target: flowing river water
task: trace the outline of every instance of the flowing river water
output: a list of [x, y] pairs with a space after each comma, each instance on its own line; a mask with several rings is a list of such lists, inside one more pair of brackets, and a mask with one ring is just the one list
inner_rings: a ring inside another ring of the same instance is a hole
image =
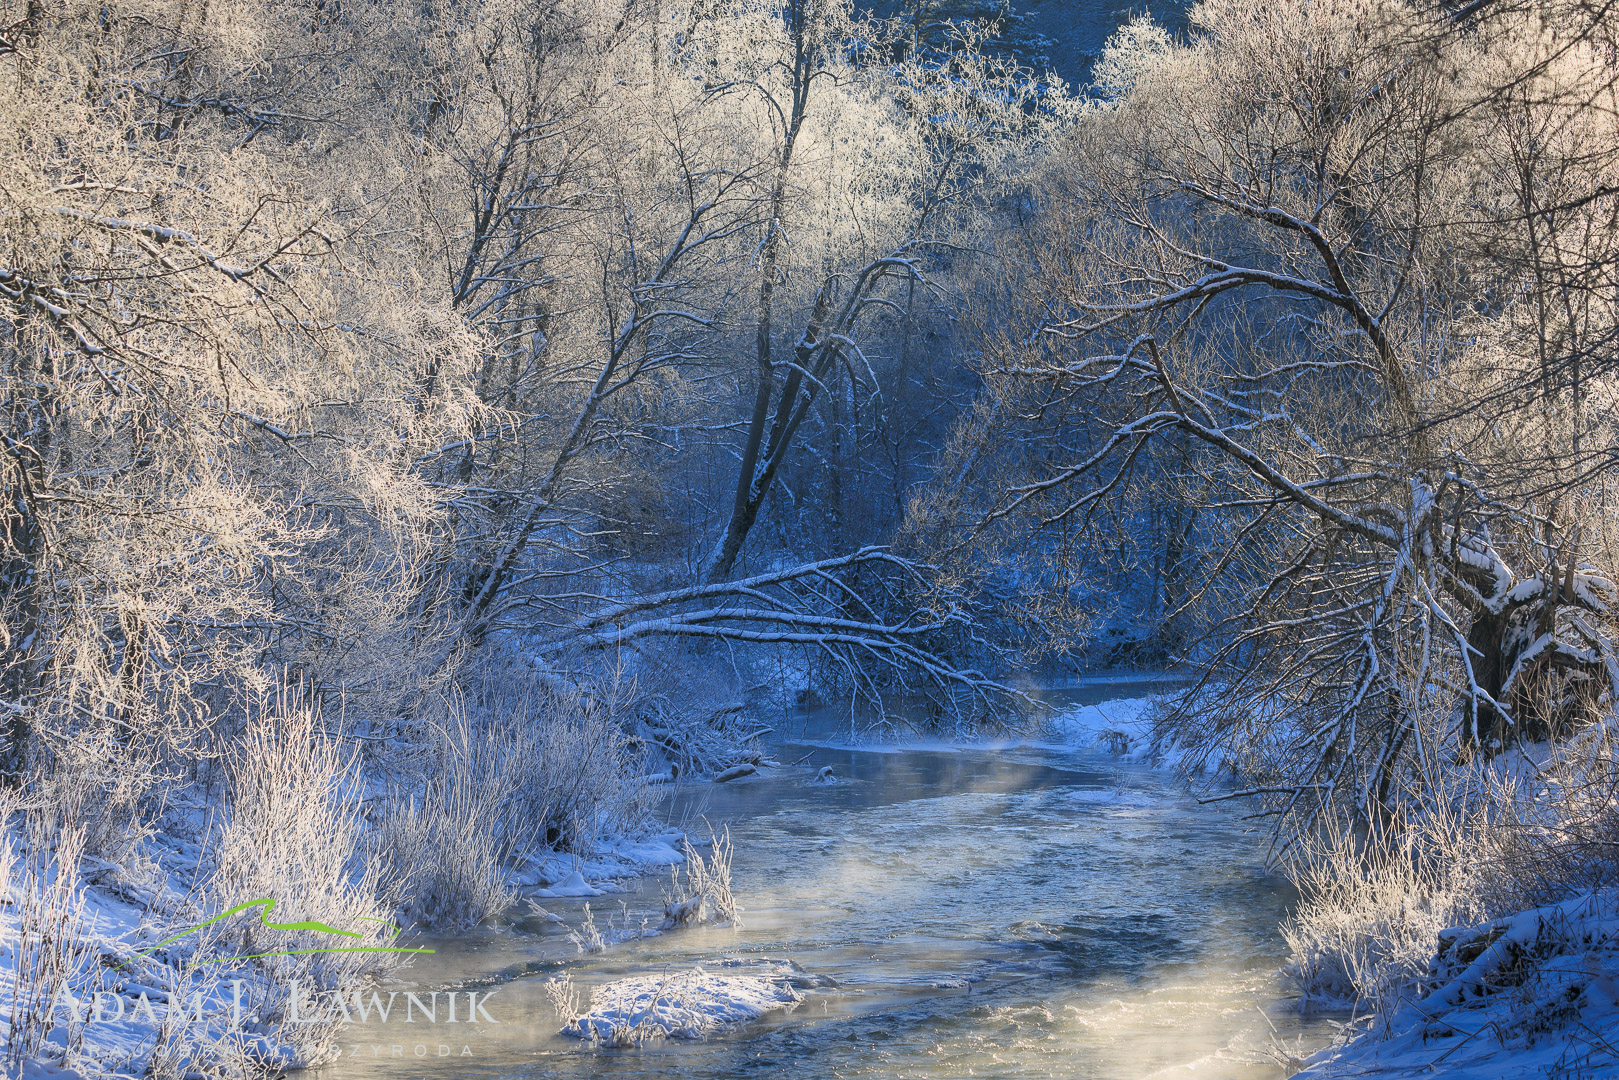
[[[1263, 839], [1231, 812], [1200, 804], [1174, 777], [1062, 742], [998, 746], [848, 747], [806, 720], [772, 747], [778, 758], [803, 764], [723, 785], [695, 785], [673, 792], [664, 811], [695, 834], [728, 826], [734, 841], [733, 886], [744, 911], [742, 928], [688, 928], [581, 957], [562, 926], [536, 919], [447, 941], [400, 974], [401, 989], [479, 988], [489, 993], [490, 1024], [349, 1033], [341, 1061], [318, 1071], [318, 1079], [490, 1077], [926, 1077], [1262, 1078], [1288, 1075], [1275, 1046], [1306, 1052], [1328, 1041], [1328, 1023], [1299, 1017], [1277, 972], [1286, 952], [1276, 927], [1294, 896], [1283, 882], [1262, 872]], [[596, 1048], [564, 1035], [542, 984], [566, 971], [583, 991], [614, 979], [686, 971], [729, 956], [790, 960], [837, 985], [808, 990], [801, 1004], [701, 1040], [662, 1040], [632, 1049]], [[599, 922], [623, 900], [634, 923], [661, 914], [663, 878], [591, 901]], [[545, 905], [577, 926], [585, 901], [555, 899]], [[1069, 697], [1093, 701], [1130, 692], [1094, 688]], [[810, 782], [828, 764], [842, 781], [830, 786]]]

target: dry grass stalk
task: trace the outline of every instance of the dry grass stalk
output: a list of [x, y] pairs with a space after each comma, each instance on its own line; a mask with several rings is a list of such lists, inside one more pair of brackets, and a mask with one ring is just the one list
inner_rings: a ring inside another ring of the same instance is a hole
[[[17, 932], [9, 950], [14, 975], [13, 998], [5, 1060], [10, 1075], [21, 1076], [24, 1063], [39, 1058], [47, 1036], [64, 1016], [67, 1007], [55, 1008], [59, 995], [72, 995], [84, 975], [90, 952], [83, 942], [85, 897], [78, 875], [84, 840], [84, 828], [63, 823], [51, 813], [31, 813], [27, 825], [29, 848], [18, 885]], [[70, 1047], [83, 1032], [77, 1016], [68, 1021]], [[10, 840], [3, 860], [10, 864]]]
[[665, 918], [661, 928], [666, 929], [710, 922], [741, 927], [740, 910], [731, 889], [732, 844], [727, 827], [717, 835], [711, 834], [711, 851], [706, 859], [687, 841], [682, 842], [686, 861], [671, 870], [671, 889], [665, 892]]

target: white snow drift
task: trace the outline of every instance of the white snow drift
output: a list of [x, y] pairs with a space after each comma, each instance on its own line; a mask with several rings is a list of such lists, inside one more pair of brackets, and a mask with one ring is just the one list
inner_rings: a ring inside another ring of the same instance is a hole
[[684, 972], [631, 977], [605, 984], [592, 990], [590, 1010], [567, 1021], [562, 1033], [614, 1046], [636, 1045], [655, 1038], [698, 1039], [719, 1028], [750, 1021], [773, 1011], [790, 1009], [804, 999], [798, 988], [826, 984], [826, 980], [808, 975], [792, 962], [727, 960], [708, 966], [726, 969], [722, 974], [699, 966]]

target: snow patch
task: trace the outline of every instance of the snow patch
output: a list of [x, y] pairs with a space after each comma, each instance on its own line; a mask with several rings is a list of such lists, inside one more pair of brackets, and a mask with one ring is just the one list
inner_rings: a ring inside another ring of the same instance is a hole
[[604, 837], [598, 840], [587, 857], [547, 851], [529, 857], [527, 864], [515, 877], [527, 895], [539, 897], [587, 897], [622, 891], [619, 882], [645, 876], [659, 868], [679, 864], [685, 860], [678, 846], [686, 838], [677, 830], [636, 837]]
[[1297, 1077], [1309, 1080], [1349, 1077], [1441, 1077], [1450, 1080], [1526, 1080], [1550, 1076], [1591, 1077], [1619, 1075], [1619, 1053], [1611, 1034], [1619, 1028], [1619, 890], [1605, 889], [1475, 926], [1443, 932], [1424, 993], [1369, 1030], [1359, 1032], [1345, 1044], [1318, 1053]]
[[1105, 701], [1097, 704], [1075, 706], [1059, 711], [1047, 721], [1047, 726], [1067, 742], [1109, 753], [1121, 759], [1173, 772], [1214, 777], [1228, 775], [1229, 771], [1224, 757], [1217, 749], [1191, 756], [1185, 747], [1154, 736], [1153, 719], [1173, 695], [1160, 693]]
[[[682, 973], [631, 977], [606, 984], [592, 990], [590, 1011], [569, 1021], [562, 1030], [567, 1035], [618, 1046], [635, 1045], [656, 1038], [698, 1039], [717, 1029], [750, 1021], [773, 1011], [789, 1009], [804, 999], [794, 984], [807, 981], [797, 964], [772, 962], [751, 965], [744, 961], [722, 961], [717, 967], [731, 969], [722, 974], [699, 967]], [[746, 967], [756, 968], [756, 973], [734, 973]]]
[[603, 894], [604, 890], [596, 888], [586, 882], [579, 870], [574, 870], [562, 879], [546, 887], [542, 887], [532, 890], [532, 895], [542, 897], [565, 897], [598, 896]]
[[1047, 722], [1049, 727], [1068, 742], [1102, 750], [1130, 760], [1139, 760], [1148, 757], [1151, 746], [1150, 717], [1153, 710], [1163, 699], [1161, 695], [1122, 698], [1091, 705], [1080, 705], [1056, 712]]

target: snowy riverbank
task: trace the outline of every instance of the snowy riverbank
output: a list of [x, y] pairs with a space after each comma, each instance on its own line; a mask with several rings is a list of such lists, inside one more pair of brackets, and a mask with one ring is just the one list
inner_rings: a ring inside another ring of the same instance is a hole
[[[1451, 1080], [1526, 1080], [1545, 1077], [1587, 1078], [1619, 1076], [1619, 913], [1619, 889], [1583, 893], [1565, 901], [1469, 926], [1450, 928], [1439, 933], [1429, 979], [1386, 1017], [1363, 1017], [1344, 1031], [1344, 1038], [1310, 1056], [1296, 1075], [1302, 1080], [1336, 1080], [1353, 1077], [1433, 1077]], [[1176, 749], [1153, 741], [1152, 718], [1162, 697], [1122, 699], [1058, 710], [1049, 725], [1063, 739], [1129, 760], [1173, 769], [1185, 764]]]
[[[658, 926], [665, 877], [608, 900], [588, 899], [605, 946], [598, 951], [573, 948], [586, 898], [543, 903], [566, 923], [525, 924], [523, 933], [480, 936], [414, 968], [413, 979], [499, 979], [493, 1012], [501, 1021], [474, 1044], [480, 1075], [610, 1076], [651, 1069], [665, 1076], [744, 1080], [764, 1069], [866, 1077], [1008, 1074], [1143, 1080], [1171, 1069], [1191, 1080], [1278, 1080], [1264, 1050], [1275, 1028], [1314, 1047], [1327, 1040], [1326, 1023], [1291, 1010], [1278, 975], [1286, 953], [1275, 931], [1287, 894], [1256, 871], [1259, 849], [1238, 815], [1200, 808], [1171, 773], [1134, 765], [1118, 766], [1056, 728], [988, 741], [933, 736], [877, 745], [848, 738], [847, 723], [819, 714], [785, 728], [775, 756], [791, 766], [722, 784], [679, 784], [660, 813], [669, 820], [728, 822], [735, 845], [734, 889], [743, 910], [740, 928], [706, 925], [651, 936], [614, 936], [615, 927]], [[368, 1080], [377, 1070], [344, 1059], [315, 1080]], [[804, 1001], [750, 980], [778, 975], [762, 967], [797, 962], [785, 985]], [[419, 1080], [465, 1080], [451, 1060], [408, 1073]], [[628, 1052], [581, 1040], [583, 1016], [598, 1043], [643, 1045]], [[1118, 720], [1125, 705], [1107, 705], [1101, 714]], [[816, 783], [825, 768], [838, 782]]]
[[1450, 1080], [1519, 1080], [1619, 1076], [1619, 891], [1611, 888], [1442, 934], [1433, 968], [1420, 993], [1346, 1043], [1318, 1053], [1298, 1076], [1311, 1080], [1357, 1077], [1435, 1077]]
[[1067, 743], [1106, 752], [1122, 760], [1201, 777], [1219, 775], [1224, 761], [1216, 754], [1196, 763], [1189, 759], [1183, 748], [1160, 738], [1154, 730], [1154, 720], [1168, 702], [1168, 694], [1154, 693], [1143, 696], [1123, 697], [1091, 704], [1073, 705], [1056, 709], [1046, 721], [1047, 728]]
[[[369, 965], [361, 977], [315, 993], [306, 968], [289, 964], [290, 955], [238, 956], [250, 925], [255, 932], [275, 918], [303, 921], [303, 911], [244, 910], [216, 928], [195, 929], [203, 918], [189, 886], [200, 874], [197, 845], [154, 844], [137, 890], [125, 868], [102, 865], [54, 845], [30, 852], [24, 836], [7, 828], [0, 884], [0, 1033], [11, 1050], [13, 1026], [23, 1035], [6, 1075], [101, 1078], [146, 1076], [167, 1067], [177, 1075], [257, 1075], [321, 1062], [348, 1023], [366, 1021], [379, 1008], [384, 1019], [395, 995], [375, 990], [374, 978], [390, 970], [389, 961]], [[604, 838], [584, 857], [546, 851], [509, 867], [509, 886], [531, 897], [589, 897], [620, 891], [630, 882], [682, 862], [681, 833], [653, 830], [636, 837]], [[408, 935], [385, 941], [407, 950], [419, 944]], [[317, 997], [328, 1020], [312, 1022], [309, 1015]], [[289, 929], [282, 945], [311, 944]]]

